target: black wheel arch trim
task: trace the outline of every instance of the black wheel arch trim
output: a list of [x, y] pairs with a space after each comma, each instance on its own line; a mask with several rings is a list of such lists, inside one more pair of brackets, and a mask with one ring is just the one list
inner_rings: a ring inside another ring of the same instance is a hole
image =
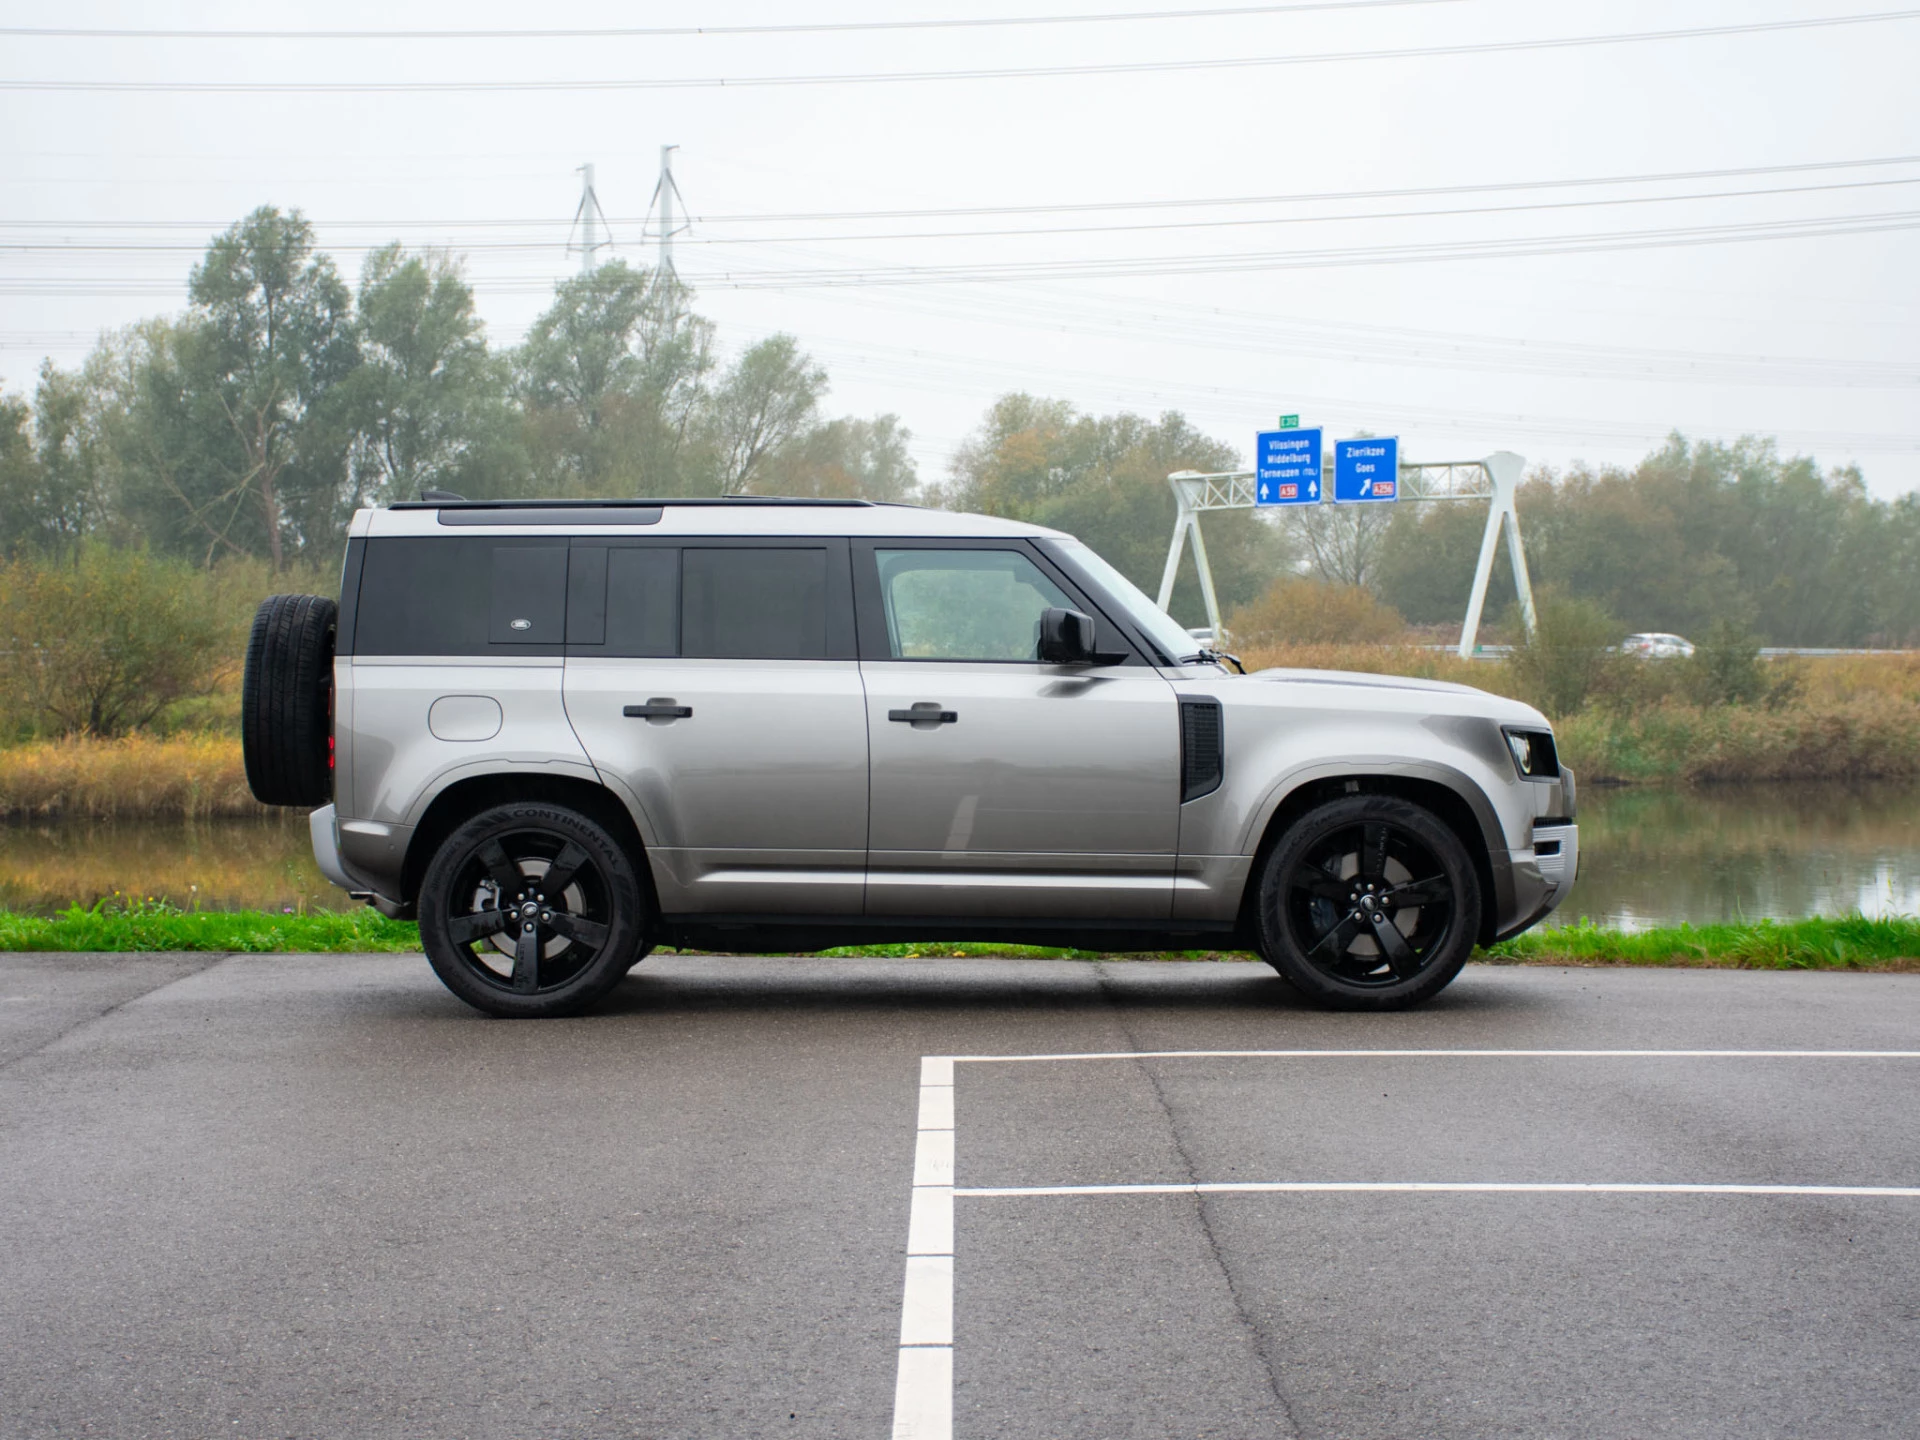
[[[1292, 820], [1317, 804], [1343, 793], [1346, 781], [1419, 802], [1421, 796], [1397, 790], [1396, 783], [1438, 787], [1472, 818], [1472, 829], [1462, 835], [1491, 903], [1482, 906], [1479, 943], [1489, 943], [1504, 930], [1518, 903], [1517, 888], [1505, 836], [1496, 811], [1482, 789], [1465, 773], [1443, 764], [1382, 757], [1356, 757], [1311, 765], [1289, 773], [1268, 795], [1252, 829], [1258, 836], [1240, 904], [1241, 928], [1250, 935], [1250, 913], [1260, 861], [1269, 853]], [[1459, 815], [1447, 815], [1442, 809], [1439, 817], [1460, 832]]]
[[449, 773], [422, 799], [399, 874], [383, 878], [397, 894], [376, 893], [375, 907], [395, 918], [412, 918], [426, 869], [438, 847], [470, 817], [496, 805], [520, 802], [549, 804], [577, 809], [602, 824], [629, 850], [651, 916], [659, 916], [660, 908], [641, 824], [625, 798], [608, 785], [587, 765], [564, 769], [549, 765], [509, 769], [491, 768], [472, 774]]

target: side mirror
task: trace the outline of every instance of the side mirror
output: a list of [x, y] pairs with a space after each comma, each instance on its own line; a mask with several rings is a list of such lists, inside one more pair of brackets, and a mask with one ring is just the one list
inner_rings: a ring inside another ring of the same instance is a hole
[[1055, 664], [1086, 664], [1094, 661], [1094, 620], [1083, 612], [1062, 608], [1047, 608], [1041, 615], [1037, 655], [1040, 662]]

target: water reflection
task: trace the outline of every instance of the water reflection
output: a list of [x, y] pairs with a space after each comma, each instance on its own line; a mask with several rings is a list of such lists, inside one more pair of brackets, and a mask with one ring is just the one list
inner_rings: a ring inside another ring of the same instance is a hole
[[1584, 915], [1605, 926], [1628, 927], [1861, 913], [1873, 916], [1920, 913], [1920, 786], [1878, 785], [1856, 788], [1779, 785], [1678, 790], [1588, 788], [1581, 793], [1581, 867], [1575, 890], [1551, 923], [1569, 923]]
[[[1581, 794], [1581, 874], [1573, 893], [1552, 923], [1571, 923], [1582, 916], [1618, 928], [1816, 915], [1920, 913], [1920, 786], [1879, 786], [1851, 790], [1826, 786], [1747, 786], [1691, 791], [1586, 788]], [[304, 814], [257, 821], [0, 824], [0, 907], [44, 912], [119, 892], [216, 909], [351, 909], [354, 902], [325, 882], [312, 862]]]

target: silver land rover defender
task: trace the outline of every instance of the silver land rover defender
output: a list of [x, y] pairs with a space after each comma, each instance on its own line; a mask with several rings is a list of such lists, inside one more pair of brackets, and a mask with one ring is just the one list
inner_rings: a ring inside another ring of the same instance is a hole
[[279, 595], [261, 605], [245, 659], [243, 726], [249, 783], [264, 803], [310, 806], [314, 854], [328, 879], [394, 917], [416, 917], [429, 962], [455, 995], [498, 1016], [549, 1016], [589, 1006], [658, 944], [722, 951], [802, 951], [860, 942], [989, 940], [1127, 950], [1254, 949], [1305, 995], [1331, 1006], [1385, 1010], [1426, 1000], [1453, 979], [1473, 948], [1532, 926], [1565, 897], [1577, 870], [1574, 788], [1544, 717], [1525, 705], [1454, 684], [1335, 672], [1232, 673], [1099, 556], [1066, 534], [982, 516], [846, 501], [467, 502], [429, 499], [354, 515], [339, 601]]

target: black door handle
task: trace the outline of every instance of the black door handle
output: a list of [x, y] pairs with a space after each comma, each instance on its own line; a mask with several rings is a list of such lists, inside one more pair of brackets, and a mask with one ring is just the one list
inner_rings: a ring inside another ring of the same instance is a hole
[[942, 709], [929, 705], [924, 707], [918, 706], [908, 709], [893, 709], [889, 711], [889, 721], [916, 723], [922, 722], [943, 724], [950, 723], [957, 723], [958, 716], [956, 711]]
[[651, 699], [645, 704], [632, 704], [624, 706], [622, 713], [625, 718], [667, 719], [688, 718], [693, 714], [692, 707], [675, 704], [671, 699]]

